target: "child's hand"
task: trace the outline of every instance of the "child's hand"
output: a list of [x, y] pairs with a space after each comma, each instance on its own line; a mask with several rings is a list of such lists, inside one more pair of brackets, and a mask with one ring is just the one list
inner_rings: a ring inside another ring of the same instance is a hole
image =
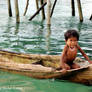
[[69, 70], [71, 69], [69, 65], [65, 64], [64, 69]]
[[87, 61], [91, 64], [92, 64], [92, 61]]
[[60, 71], [64, 74], [68, 71], [65, 69], [63, 69]]

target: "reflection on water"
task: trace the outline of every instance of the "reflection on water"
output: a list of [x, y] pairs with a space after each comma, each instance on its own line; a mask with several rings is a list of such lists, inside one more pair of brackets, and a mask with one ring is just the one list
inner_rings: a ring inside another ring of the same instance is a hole
[[51, 31], [51, 27], [49, 26], [47, 26], [47, 31], [46, 38], [46, 42], [47, 54], [51, 53], [50, 52], [50, 41]]
[[19, 31], [19, 24], [20, 26], [19, 22], [17, 25], [16, 23], [15, 30], [15, 35], [17, 35]]

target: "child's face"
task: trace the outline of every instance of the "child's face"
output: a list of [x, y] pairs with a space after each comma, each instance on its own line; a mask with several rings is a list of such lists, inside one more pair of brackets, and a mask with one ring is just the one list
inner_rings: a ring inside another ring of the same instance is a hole
[[68, 38], [68, 40], [66, 42], [67, 45], [71, 48], [73, 48], [77, 45], [78, 41], [76, 37], [72, 37]]

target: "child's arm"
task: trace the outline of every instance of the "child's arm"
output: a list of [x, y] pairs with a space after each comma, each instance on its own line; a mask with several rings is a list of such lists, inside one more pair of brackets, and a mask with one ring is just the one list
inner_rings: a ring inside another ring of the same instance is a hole
[[66, 44], [65, 46], [62, 53], [60, 60], [60, 66], [62, 69], [66, 69], [65, 65], [66, 61], [66, 55], [68, 48]]
[[92, 63], [92, 62], [86, 54], [80, 47], [81, 46], [77, 45], [78, 50], [80, 51], [85, 58], [89, 63]]

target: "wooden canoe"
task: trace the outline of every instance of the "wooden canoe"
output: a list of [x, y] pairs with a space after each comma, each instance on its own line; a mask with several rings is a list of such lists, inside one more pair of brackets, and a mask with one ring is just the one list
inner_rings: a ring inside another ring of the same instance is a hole
[[20, 74], [35, 78], [41, 79], [56, 78], [68, 80], [74, 82], [86, 84], [92, 84], [91, 82], [92, 80], [92, 64], [91, 64], [87, 66], [82, 66], [81, 68], [77, 69], [73, 69], [69, 70], [65, 73], [63, 73], [59, 70], [55, 69], [59, 67], [60, 56], [56, 55], [45, 55], [33, 54], [29, 54], [17, 53], [5, 51], [0, 50], [0, 70], [9, 72], [14, 73]]

